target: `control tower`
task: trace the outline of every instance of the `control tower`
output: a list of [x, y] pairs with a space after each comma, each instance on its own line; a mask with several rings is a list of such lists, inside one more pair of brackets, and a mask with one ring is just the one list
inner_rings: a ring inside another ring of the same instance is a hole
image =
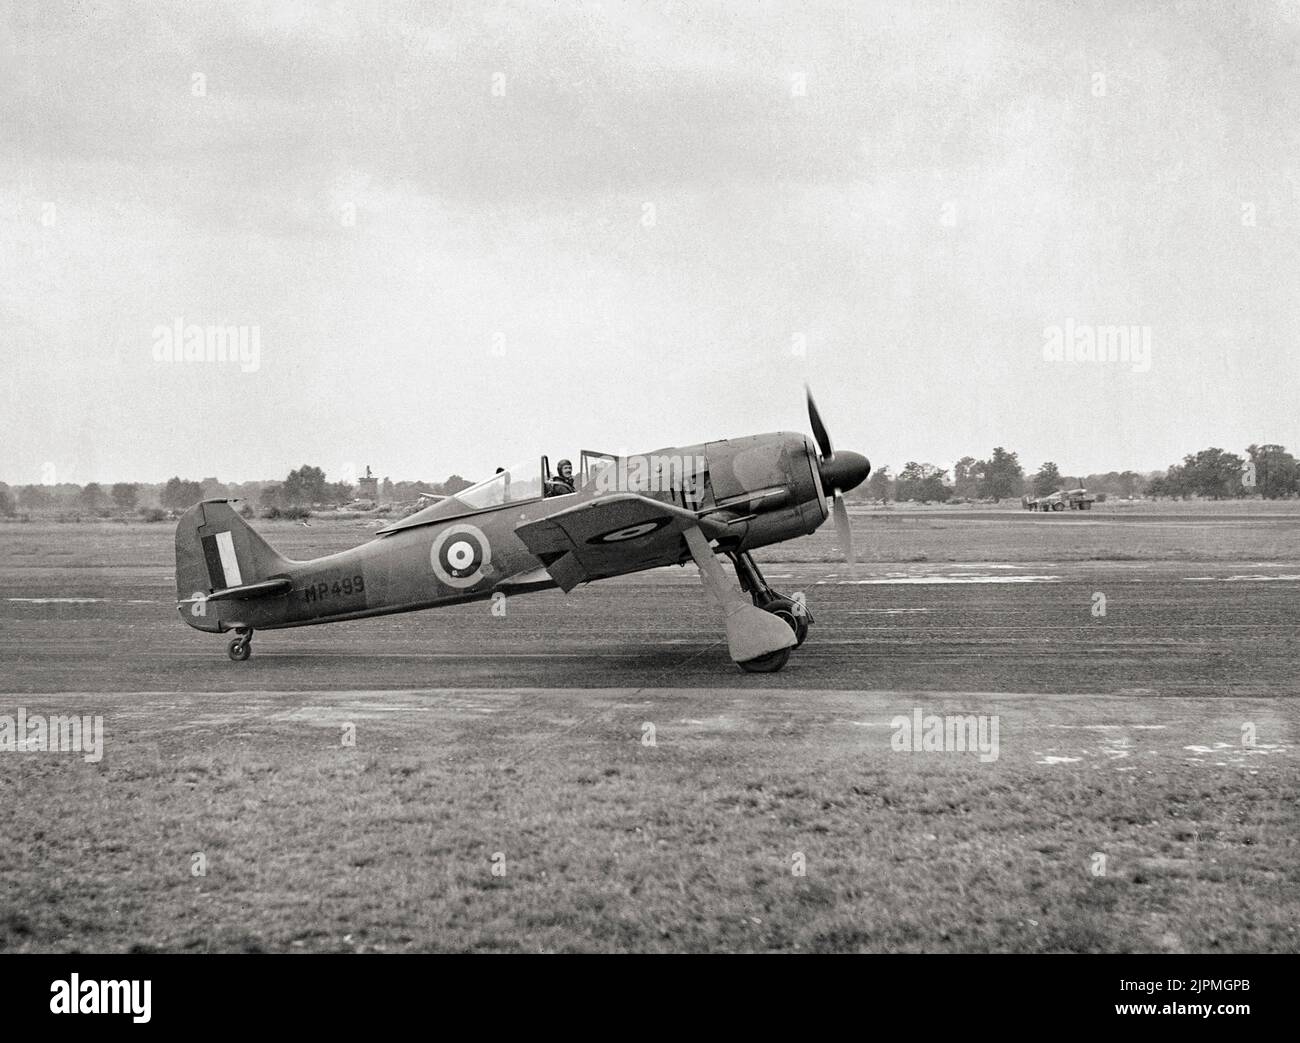
[[378, 501], [378, 478], [372, 474], [371, 469], [367, 466], [365, 475], [357, 478], [357, 486], [356, 499]]

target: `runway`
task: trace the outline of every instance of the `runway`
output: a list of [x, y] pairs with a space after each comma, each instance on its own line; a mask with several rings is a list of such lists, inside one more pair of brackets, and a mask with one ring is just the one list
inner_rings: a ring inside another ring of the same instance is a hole
[[816, 621], [808, 640], [779, 675], [743, 676], [727, 658], [720, 625], [690, 567], [655, 572], [576, 589], [511, 598], [498, 617], [487, 603], [306, 629], [259, 632], [247, 664], [227, 661], [224, 638], [192, 631], [178, 620], [160, 569], [124, 568], [82, 575], [55, 568], [10, 571], [0, 599], [0, 660], [9, 692], [313, 690], [447, 687], [743, 687], [787, 689], [1033, 691], [1056, 693], [1294, 697], [1300, 689], [1300, 649], [1296, 629], [1300, 568], [1293, 562], [1027, 562], [862, 564], [851, 578], [838, 563], [778, 563], [767, 567], [768, 580], [785, 593], [802, 592]]

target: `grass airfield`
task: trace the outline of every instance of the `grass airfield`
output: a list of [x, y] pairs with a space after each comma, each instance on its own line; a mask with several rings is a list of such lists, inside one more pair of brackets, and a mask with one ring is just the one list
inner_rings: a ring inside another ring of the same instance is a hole
[[[257, 635], [249, 663], [227, 661], [222, 639], [186, 629], [172, 607], [171, 525], [0, 523], [0, 712], [102, 714], [106, 752], [96, 765], [74, 754], [0, 752], [6, 843], [0, 846], [0, 949], [12, 951], [628, 951], [1296, 951], [1300, 946], [1296, 595], [1300, 587], [1300, 510], [1293, 505], [1139, 504], [1058, 515], [976, 508], [856, 510], [854, 522], [862, 563], [854, 576], [835, 561], [829, 532], [757, 554], [774, 587], [805, 592], [817, 624], [780, 675], [744, 675], [733, 666], [692, 568], [663, 570], [579, 589], [510, 599], [503, 619], [483, 605]], [[985, 714], [999, 721], [999, 756], [893, 750], [891, 721], [918, 708], [927, 714]], [[291, 557], [327, 553], [366, 539], [370, 525], [314, 517], [310, 523], [253, 523]]]

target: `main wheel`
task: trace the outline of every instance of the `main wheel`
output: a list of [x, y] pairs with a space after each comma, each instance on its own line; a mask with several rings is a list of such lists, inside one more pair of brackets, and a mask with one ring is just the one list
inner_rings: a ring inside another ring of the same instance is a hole
[[235, 637], [228, 645], [228, 655], [231, 660], [236, 661], [246, 661], [249, 657], [251, 653], [251, 644], [246, 638], [240, 637]]
[[746, 672], [757, 673], [773, 673], [782, 669], [788, 660], [791, 648], [785, 648], [765, 655], [738, 663], [739, 667]]
[[805, 616], [789, 607], [783, 605], [772, 610], [772, 614], [785, 621], [792, 629], [796, 638], [795, 648], [801, 647], [808, 635], [808, 623]]

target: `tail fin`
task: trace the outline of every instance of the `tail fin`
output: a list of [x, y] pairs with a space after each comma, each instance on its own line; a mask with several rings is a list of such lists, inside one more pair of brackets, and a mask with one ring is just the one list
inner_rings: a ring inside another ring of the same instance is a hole
[[222, 629], [219, 613], [204, 610], [202, 599], [219, 591], [256, 584], [286, 573], [292, 563], [277, 552], [232, 508], [230, 500], [207, 500], [193, 506], [179, 520], [176, 532], [176, 569], [177, 599], [186, 622], [199, 629], [218, 631]]

